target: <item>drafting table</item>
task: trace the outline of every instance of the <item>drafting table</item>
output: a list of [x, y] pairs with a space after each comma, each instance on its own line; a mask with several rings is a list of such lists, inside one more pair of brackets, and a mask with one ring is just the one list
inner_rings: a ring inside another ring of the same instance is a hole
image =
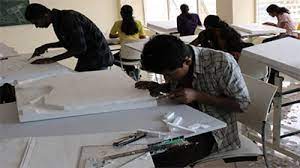
[[1, 42], [0, 43], [0, 58], [2, 57], [13, 56], [18, 54], [16, 50], [14, 48], [10, 47], [5, 44]]
[[237, 30], [251, 34], [260, 34], [264, 35], [275, 34], [284, 33], [287, 31], [284, 29], [272, 26], [265, 25], [253, 23], [251, 24], [237, 25], [233, 25], [231, 26]]
[[147, 28], [153, 31], [158, 34], [171, 34], [178, 33], [177, 26], [177, 22], [175, 21], [151, 21], [147, 23]]
[[[81, 152], [81, 147], [84, 146], [96, 145], [111, 146], [113, 141], [117, 140], [118, 138], [126, 136], [129, 132], [113, 132], [111, 133], [104, 133], [84, 135], [59, 136], [45, 137], [32, 137], [29, 141], [29, 138], [0, 139], [0, 157], [1, 167], [10, 168], [28, 168], [26, 167], [35, 168], [74, 168], [78, 166], [78, 162], [80, 158]], [[124, 166], [124, 168], [154, 168], [154, 166], [150, 153], [146, 153], [141, 159], [137, 159], [131, 162], [129, 166]], [[24, 158], [23, 167], [19, 167], [20, 163]], [[142, 140], [141, 143], [147, 143], [147, 140]], [[125, 159], [125, 163], [131, 159]], [[110, 150], [115, 150], [112, 146]], [[29, 145], [31, 146], [26, 149]]]
[[[196, 133], [190, 134], [186, 137], [204, 133], [219, 129], [226, 127], [226, 123], [205, 114], [185, 105], [167, 104], [164, 103], [157, 107], [108, 113], [97, 115], [82, 116], [44, 121], [27, 123], [19, 123], [18, 121], [15, 102], [14, 103], [0, 105], [0, 145], [4, 145], [5, 149], [18, 156], [21, 154], [24, 149], [25, 137], [34, 137], [37, 141], [30, 158], [34, 158], [32, 162], [33, 168], [41, 163], [45, 165], [44, 167], [49, 165], [53, 167], [53, 165], [62, 164], [67, 165], [76, 163], [79, 151], [78, 147], [82, 145], [111, 144], [112, 140], [120, 136], [118, 134], [114, 134], [111, 132], [127, 132], [132, 131], [134, 132], [138, 129], [144, 129], [160, 131], [168, 131], [165, 125], [161, 120], [162, 116], [169, 112], [174, 112], [178, 115], [181, 115], [185, 121], [193, 123], [198, 122], [202, 124], [208, 125], [208, 127], [198, 129]], [[11, 165], [17, 165], [21, 160], [15, 156], [8, 161], [15, 163]], [[0, 153], [0, 155], [4, 155], [7, 156], [7, 152]], [[65, 136], [63, 137], [54, 137], [56, 136]], [[89, 135], [82, 135], [84, 134], [91, 134]]]
[[[148, 39], [141, 39], [143, 40], [139, 40], [137, 41], [124, 44], [124, 46], [136, 51], [141, 52], [142, 52], [144, 45], [150, 40]], [[187, 43], [187, 44], [191, 42], [199, 36], [197, 35], [191, 35], [189, 36], [183, 36], [179, 37], [183, 42]]]
[[[41, 79], [44, 78], [51, 76], [56, 75], [67, 73], [71, 73], [73, 71], [68, 68], [58, 63], [49, 64], [41, 65], [35, 65], [31, 64], [28, 60], [28, 58], [30, 58], [32, 54], [20, 54], [22, 55], [13, 56], [9, 57], [5, 60], [0, 61], [0, 86], [1, 86], [6, 83], [12, 84], [13, 86], [17, 82], [23, 82]], [[50, 51], [44, 55], [50, 56], [54, 56], [65, 51], [61, 50], [58, 50], [56, 51]]]
[[173, 112], [177, 113], [187, 121], [193, 121], [208, 125], [208, 128], [197, 130], [197, 134], [208, 132], [226, 127], [226, 123], [223, 122], [190, 107], [185, 105], [167, 104], [161, 104], [156, 107], [147, 108], [131, 110], [121, 111], [106, 113], [65, 118], [32, 122], [24, 123], [20, 123], [18, 119], [16, 103], [0, 104], [0, 138], [9, 138], [26, 137], [30, 136], [34, 137], [47, 136], [58, 136], [78, 134], [90, 134], [108, 132], [113, 132], [130, 131], [138, 129], [148, 129], [162, 131], [166, 130], [166, 126], [161, 120], [163, 115], [169, 112]]
[[287, 75], [295, 79], [300, 81], [300, 59], [299, 54], [300, 44], [300, 40], [288, 37], [283, 39], [277, 40], [270, 42], [261, 44], [246, 48], [242, 51], [242, 55], [250, 57], [278, 71], [275, 76], [275, 85], [278, 86], [278, 90], [273, 102], [274, 103], [273, 130], [273, 142], [271, 145], [274, 149], [279, 151], [285, 154], [298, 160], [300, 159], [300, 157], [294, 153], [285, 149], [280, 146], [281, 131], [281, 109], [284, 104], [282, 104], [282, 95], [286, 93], [282, 93], [282, 86], [283, 78], [279, 76], [279, 72]]
[[243, 38], [249, 38], [251, 42], [252, 40], [253, 42], [253, 38], [256, 37], [263, 36], [274, 35], [282, 33], [286, 33], [286, 30], [284, 29], [272, 26], [259, 24], [255, 23], [250, 23], [252, 24], [233, 25], [231, 26], [235, 29], [241, 34]]

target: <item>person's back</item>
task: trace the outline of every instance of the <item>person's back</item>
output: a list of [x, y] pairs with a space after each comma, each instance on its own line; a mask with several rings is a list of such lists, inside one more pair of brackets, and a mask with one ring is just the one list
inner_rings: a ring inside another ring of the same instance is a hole
[[294, 35], [293, 31], [297, 30], [296, 29], [296, 22], [293, 21], [291, 17], [288, 13], [284, 13], [282, 14], [277, 17], [278, 19], [278, 24], [277, 22], [278, 27], [282, 28], [287, 30], [287, 34], [292, 35]]
[[193, 35], [194, 35], [195, 29], [196, 31], [197, 26], [201, 26], [202, 24], [198, 15], [197, 14], [189, 13], [189, 9], [187, 5], [186, 4], [182, 4], [180, 8], [182, 12], [177, 18], [177, 27], [178, 31], [180, 34], [180, 36]]
[[122, 5], [121, 12], [122, 20], [116, 21], [113, 26], [110, 33], [110, 38], [115, 38], [119, 37], [120, 39], [121, 44], [132, 41], [134, 41], [145, 38], [145, 35], [142, 23], [139, 21], [134, 19], [133, 14], [133, 9], [132, 7], [128, 5], [124, 5], [123, 7]]
[[110, 34], [114, 34], [115, 35], [117, 34], [120, 39], [120, 42], [121, 44], [129, 42], [134, 41], [141, 39], [141, 36], [145, 36], [144, 29], [143, 31], [143, 26], [141, 22], [137, 20], [135, 20], [135, 22], [138, 28], [138, 32], [134, 34], [129, 35], [122, 31], [121, 29], [123, 21], [124, 20], [120, 20], [115, 22], [113, 28], [111, 30]]
[[[97, 26], [88, 18], [82, 14], [76, 11], [72, 10], [61, 10], [53, 9], [52, 12], [53, 12], [55, 17], [54, 18], [53, 26], [56, 34], [63, 44], [66, 49], [70, 48], [74, 48], [76, 46], [71, 46], [72, 44], [72, 40], [85, 40], [87, 52], [95, 52], [95, 50], [99, 50], [104, 54], [109, 54], [110, 50], [104, 36]], [[70, 32], [77, 32], [75, 31], [80, 31], [84, 34], [84, 39], [74, 39], [75, 37], [74, 36], [70, 36]]]

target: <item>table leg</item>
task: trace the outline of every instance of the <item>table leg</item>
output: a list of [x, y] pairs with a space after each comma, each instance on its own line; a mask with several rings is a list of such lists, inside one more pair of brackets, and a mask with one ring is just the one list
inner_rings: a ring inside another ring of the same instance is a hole
[[273, 102], [274, 104], [273, 121], [273, 145], [277, 147], [281, 146], [280, 145], [280, 139], [281, 121], [281, 113], [282, 95], [282, 87], [283, 77], [280, 77], [278, 72], [279, 71], [275, 72], [275, 85], [278, 87], [276, 95]]

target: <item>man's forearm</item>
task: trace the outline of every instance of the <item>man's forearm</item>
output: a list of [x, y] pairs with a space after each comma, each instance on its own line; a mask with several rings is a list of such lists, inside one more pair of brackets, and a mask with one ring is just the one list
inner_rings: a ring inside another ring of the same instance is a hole
[[64, 53], [53, 57], [50, 59], [52, 59], [57, 62], [58, 61], [59, 61], [69, 58], [73, 56], [73, 53], [68, 51]]
[[165, 84], [160, 84], [159, 90], [161, 91], [159, 92], [168, 93], [171, 91], [171, 84], [169, 83], [163, 83]]
[[204, 104], [214, 106], [221, 108], [225, 108], [225, 109], [237, 112], [241, 112], [242, 111], [240, 107], [239, 103], [236, 102], [236, 100], [226, 97], [217, 96], [213, 96], [205, 93], [200, 93], [198, 94], [202, 96], [198, 96], [198, 102]]
[[54, 43], [49, 43], [44, 45], [45, 47], [50, 48], [58, 48], [63, 47], [62, 43], [60, 42], [56, 42]]

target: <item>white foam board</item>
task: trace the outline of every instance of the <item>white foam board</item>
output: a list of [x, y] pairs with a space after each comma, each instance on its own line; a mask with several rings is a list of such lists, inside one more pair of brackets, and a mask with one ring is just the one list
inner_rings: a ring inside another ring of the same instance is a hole
[[151, 97], [147, 90], [139, 90], [134, 87], [135, 82], [123, 72], [117, 68], [116, 70], [98, 71], [91, 72], [75, 73], [51, 77], [30, 83], [16, 85], [16, 95], [19, 119], [22, 122], [41, 120], [74, 116], [108, 112], [156, 106], [157, 104], [155, 98]]
[[[21, 55], [10, 57], [8, 57], [8, 59], [0, 61], [0, 86], [1, 86], [5, 83], [9, 83], [15, 86], [16, 82], [27, 82], [36, 80], [46, 78], [50, 76], [62, 74], [67, 73], [71, 73], [71, 70], [64, 66], [58, 63], [39, 65], [29, 64], [33, 60], [28, 60], [31, 56], [33, 54], [21, 54]], [[49, 52], [45, 54], [41, 57], [49, 57], [57, 55], [59, 52]]]
[[274, 34], [284, 33], [287, 31], [284, 29], [272, 26], [265, 25], [253, 23], [251, 24], [235, 25], [233, 25], [231, 26], [237, 30], [248, 33], [253, 34], [259, 34], [263, 35]]
[[177, 25], [176, 21], [151, 21], [147, 23], [147, 27], [152, 30], [160, 34], [164, 34], [164, 33], [168, 34], [169, 33], [173, 33], [178, 31], [177, 29]]
[[288, 37], [289, 38], [285, 38], [257, 45], [243, 49], [242, 54], [242, 55], [258, 61], [259, 62], [269, 66], [277, 70], [298, 80], [300, 80], [300, 61], [299, 54], [300, 44], [300, 40]]

